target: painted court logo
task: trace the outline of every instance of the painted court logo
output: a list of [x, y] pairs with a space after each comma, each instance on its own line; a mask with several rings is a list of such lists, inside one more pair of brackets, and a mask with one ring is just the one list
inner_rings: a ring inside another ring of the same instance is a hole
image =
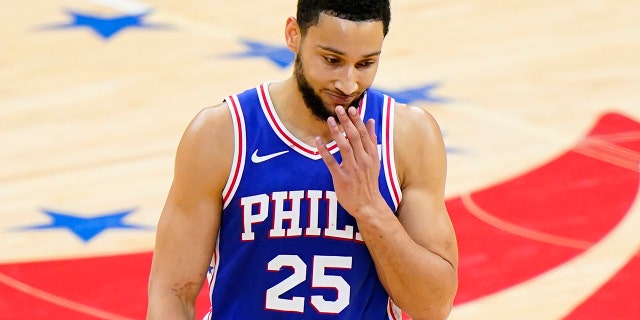
[[[451, 319], [489, 319], [504, 316], [504, 312], [520, 310], [517, 319], [637, 319], [640, 306], [634, 298], [640, 285], [637, 228], [640, 211], [635, 207], [640, 181], [640, 124], [619, 114], [607, 114], [602, 117], [585, 139], [555, 159], [500, 184], [447, 200], [447, 207], [457, 231], [460, 250], [460, 285]], [[26, 313], [32, 316], [33, 306], [38, 306], [38, 311], [62, 319], [139, 319], [145, 317], [147, 281], [152, 252], [135, 254], [43, 262], [29, 262], [0, 265], [0, 290], [3, 294], [0, 304], [0, 314], [7, 319], [22, 319]], [[557, 295], [544, 290], [549, 284], [576, 272], [589, 272], [590, 268], [583, 265], [596, 260], [607, 270], [593, 275], [579, 284], [570, 281], [565, 285], [581, 287], [582, 295]], [[202, 315], [208, 311], [208, 294], [205, 288], [198, 297], [197, 314]], [[530, 303], [532, 294], [547, 299], [546, 309]], [[105, 288], [117, 294], [88, 295], [96, 288]], [[626, 239], [623, 246], [613, 250], [611, 246], [616, 239]], [[247, 216], [247, 225], [258, 225], [260, 218]], [[624, 249], [626, 254], [615, 256], [606, 253]], [[597, 256], [609, 256], [604, 264]], [[266, 206], [270, 200], [265, 199], [258, 202]], [[573, 188], [561, 189], [572, 181]], [[251, 238], [252, 233], [248, 230], [243, 237]], [[542, 198], [539, 193], [542, 189], [547, 192]], [[279, 225], [273, 231], [283, 233]], [[581, 178], [591, 183], [579, 183]], [[503, 308], [508, 303], [513, 309]], [[249, 199], [247, 205], [257, 202]]]

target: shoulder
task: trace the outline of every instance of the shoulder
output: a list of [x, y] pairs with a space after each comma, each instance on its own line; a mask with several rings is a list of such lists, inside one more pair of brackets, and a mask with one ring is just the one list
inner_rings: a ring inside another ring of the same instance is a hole
[[226, 101], [218, 105], [202, 109], [196, 114], [188, 125], [182, 137], [181, 144], [186, 143], [207, 146], [215, 145], [218, 147], [222, 144], [233, 141], [233, 127], [231, 115], [226, 103]]
[[[422, 107], [406, 105], [397, 103], [394, 108], [395, 121], [394, 124], [394, 133], [399, 139], [401, 144], [408, 140], [418, 145], [430, 145], [442, 143], [442, 136], [440, 127], [433, 115]], [[419, 138], [415, 140], [410, 137]]]
[[206, 179], [210, 179], [209, 183], [217, 189], [227, 178], [233, 160], [234, 144], [234, 130], [231, 116], [228, 105], [224, 102], [215, 106], [204, 108], [195, 115], [185, 130], [179, 143], [175, 161], [175, 174], [186, 178], [193, 177], [207, 183]]
[[397, 168], [402, 182], [409, 181], [412, 176], [416, 175], [443, 178], [446, 170], [446, 155], [443, 138], [440, 127], [434, 116], [423, 107], [413, 106], [402, 104], [396, 104], [394, 111], [395, 118], [394, 125], [394, 148]]

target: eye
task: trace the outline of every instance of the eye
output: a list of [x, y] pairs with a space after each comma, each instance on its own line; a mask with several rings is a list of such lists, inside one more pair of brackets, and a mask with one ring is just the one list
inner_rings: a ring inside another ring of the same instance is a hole
[[341, 61], [337, 58], [332, 56], [324, 56], [325, 61], [329, 64], [336, 64], [340, 62]]
[[375, 64], [375, 61], [371, 60], [366, 60], [368, 61], [359, 62], [356, 66], [360, 68], [366, 68], [371, 66]]

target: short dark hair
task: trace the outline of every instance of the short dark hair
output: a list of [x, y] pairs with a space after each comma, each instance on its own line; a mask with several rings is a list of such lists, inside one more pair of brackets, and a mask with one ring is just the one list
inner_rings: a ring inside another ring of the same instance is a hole
[[388, 34], [391, 15], [390, 8], [390, 0], [299, 0], [297, 6], [297, 18], [301, 31], [302, 35], [305, 35], [308, 29], [317, 24], [321, 13], [327, 14], [331, 16], [356, 22], [367, 21], [381, 21], [383, 24], [383, 33], [385, 37]]

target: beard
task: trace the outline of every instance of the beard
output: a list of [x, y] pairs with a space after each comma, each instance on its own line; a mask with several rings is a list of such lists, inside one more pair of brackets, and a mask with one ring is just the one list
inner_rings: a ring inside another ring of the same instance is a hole
[[[333, 117], [337, 122], [339, 120], [333, 109], [326, 105], [315, 91], [306, 78], [300, 57], [300, 51], [294, 62], [294, 74], [297, 81], [298, 87], [306, 106], [315, 118], [321, 121], [326, 121], [329, 117]], [[359, 107], [363, 94], [362, 94], [351, 102], [350, 106], [354, 106]], [[344, 106], [345, 110], [349, 106]]]

